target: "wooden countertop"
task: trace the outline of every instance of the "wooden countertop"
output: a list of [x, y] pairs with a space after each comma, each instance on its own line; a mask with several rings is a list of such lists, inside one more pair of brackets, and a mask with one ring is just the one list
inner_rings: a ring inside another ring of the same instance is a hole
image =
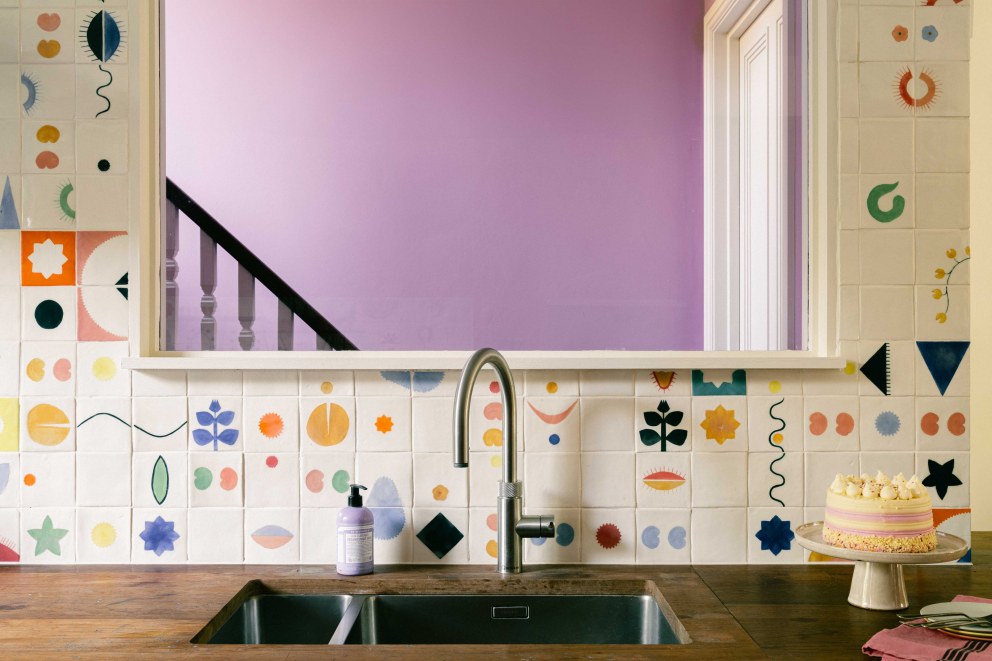
[[[678, 657], [743, 659], [762, 658], [863, 658], [859, 647], [879, 629], [896, 626], [893, 613], [866, 611], [846, 604], [852, 567], [827, 563], [797, 566], [536, 566], [520, 575], [506, 578], [480, 566], [398, 566], [378, 568], [373, 576], [340, 577], [330, 568], [311, 566], [76, 566], [70, 567], [0, 566], [0, 657], [37, 659], [58, 656], [107, 659], [170, 655], [180, 658], [231, 657], [231, 646], [192, 645], [188, 642], [249, 580], [258, 579], [282, 589], [373, 592], [417, 584], [429, 591], [468, 589], [486, 592], [513, 589], [540, 592], [562, 579], [586, 581], [593, 591], [599, 581], [654, 581], [694, 641], [690, 644], [649, 648], [637, 646], [417, 646], [335, 647], [334, 658], [442, 659], [447, 658], [611, 658], [638, 659]], [[961, 594], [992, 597], [992, 532], [974, 534], [974, 566], [904, 567], [911, 610]], [[328, 654], [325, 647], [249, 646], [237, 649], [238, 656], [294, 658]]]

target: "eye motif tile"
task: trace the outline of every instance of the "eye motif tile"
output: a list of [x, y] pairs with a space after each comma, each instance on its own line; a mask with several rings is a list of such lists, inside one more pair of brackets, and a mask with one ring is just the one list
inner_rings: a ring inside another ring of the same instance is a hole
[[21, 236], [21, 283], [25, 286], [67, 286], [75, 285], [76, 236], [74, 232], [54, 232], [22, 231]]
[[687, 453], [667, 453], [663, 459], [653, 454], [639, 453], [636, 458], [636, 503], [638, 508], [686, 508], [690, 507], [691, 479], [691, 455]]
[[245, 539], [244, 544], [245, 562], [271, 564], [299, 562], [300, 553], [299, 544], [299, 509], [272, 509], [250, 508], [245, 510]]
[[77, 63], [95, 62], [100, 66], [107, 63], [127, 63], [126, 36], [128, 31], [126, 8], [120, 7], [115, 9], [91, 8], [77, 10], [75, 18], [78, 29], [79, 37], [76, 42], [75, 59]]
[[189, 457], [189, 502], [191, 507], [240, 507], [243, 502], [242, 457], [239, 453], [218, 453], [190, 452]]
[[242, 449], [240, 427], [241, 399], [228, 398], [220, 399], [197, 398], [189, 399], [190, 413], [190, 432], [192, 441], [190, 448], [196, 450], [229, 451]]

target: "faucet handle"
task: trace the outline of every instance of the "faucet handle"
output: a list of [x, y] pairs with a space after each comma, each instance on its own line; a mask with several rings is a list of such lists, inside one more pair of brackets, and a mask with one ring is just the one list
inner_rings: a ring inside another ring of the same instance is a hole
[[523, 515], [518, 521], [515, 526], [515, 531], [518, 536], [522, 538], [550, 538], [554, 536], [555, 530], [554, 517], [549, 515]]

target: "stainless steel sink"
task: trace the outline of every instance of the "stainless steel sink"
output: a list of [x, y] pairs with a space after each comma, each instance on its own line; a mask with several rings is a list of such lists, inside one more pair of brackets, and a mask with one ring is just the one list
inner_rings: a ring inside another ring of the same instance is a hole
[[676, 644], [681, 642], [654, 599], [647, 595], [376, 595], [367, 598], [361, 608], [357, 621], [345, 639], [345, 644]]
[[653, 583], [643, 581], [610, 587], [598, 581], [595, 589], [608, 594], [581, 593], [582, 585], [567, 581], [544, 587], [550, 594], [426, 594], [407, 585], [395, 594], [345, 594], [282, 592], [254, 580], [238, 593], [190, 642], [197, 643], [246, 644], [398, 645], [423, 644], [530, 644], [656, 645], [689, 643], [689, 636]]

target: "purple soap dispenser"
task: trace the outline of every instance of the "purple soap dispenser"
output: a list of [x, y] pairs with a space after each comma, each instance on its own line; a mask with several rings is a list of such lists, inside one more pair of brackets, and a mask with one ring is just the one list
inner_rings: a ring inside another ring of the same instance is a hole
[[363, 506], [363, 500], [359, 490], [367, 490], [363, 485], [351, 484], [347, 507], [340, 510], [337, 516], [337, 559], [336, 570], [339, 575], [360, 575], [373, 573], [373, 536], [374, 522], [372, 512]]

